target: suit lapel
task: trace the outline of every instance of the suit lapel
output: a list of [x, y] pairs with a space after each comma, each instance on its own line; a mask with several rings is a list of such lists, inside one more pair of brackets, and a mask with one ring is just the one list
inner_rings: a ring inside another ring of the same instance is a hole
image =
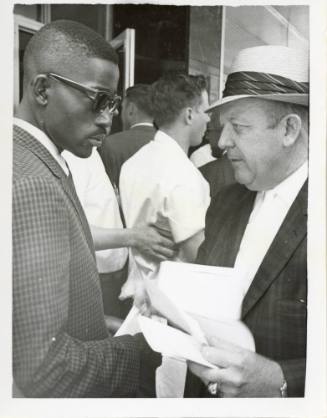
[[298, 246], [306, 235], [307, 231], [307, 182], [306, 182], [293, 203], [280, 229], [272, 243], [252, 282], [244, 299], [242, 309], [242, 319], [262, 296], [284, 267]]
[[19, 127], [14, 126], [14, 140], [21, 145], [27, 148], [45, 164], [55, 177], [58, 177], [66, 194], [72, 203], [80, 220], [87, 243], [94, 257], [94, 246], [93, 241], [88, 223], [81, 205], [76, 193], [72, 178], [69, 179], [61, 167], [45, 147], [40, 142], [27, 132]]
[[250, 214], [252, 210], [256, 193], [251, 192], [243, 186], [235, 185], [231, 188], [233, 195], [228, 192], [216, 196], [223, 201], [217, 210], [213, 210], [212, 217], [213, 226], [208, 232], [208, 240], [210, 243], [210, 249], [206, 263], [213, 265], [232, 267], [234, 266], [236, 257]]

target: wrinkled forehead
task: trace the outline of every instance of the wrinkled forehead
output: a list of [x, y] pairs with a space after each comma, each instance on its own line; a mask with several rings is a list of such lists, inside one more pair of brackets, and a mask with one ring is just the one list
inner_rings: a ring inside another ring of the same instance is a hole
[[219, 107], [219, 117], [221, 122], [225, 120], [229, 120], [237, 118], [240, 118], [248, 120], [252, 120], [257, 118], [262, 117], [267, 115], [267, 107], [273, 105], [266, 100], [257, 98], [244, 98], [240, 99], [224, 104]]

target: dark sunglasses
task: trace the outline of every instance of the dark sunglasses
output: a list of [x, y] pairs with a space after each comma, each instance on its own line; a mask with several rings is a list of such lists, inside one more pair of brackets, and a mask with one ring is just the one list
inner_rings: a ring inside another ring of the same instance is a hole
[[47, 73], [47, 76], [55, 79], [61, 82], [82, 92], [93, 102], [93, 111], [97, 113], [102, 113], [107, 107], [110, 113], [114, 113], [118, 108], [121, 102], [121, 97], [115, 94], [114, 95], [108, 92], [109, 91], [100, 90], [88, 87], [67, 78], [61, 76], [54, 73]]

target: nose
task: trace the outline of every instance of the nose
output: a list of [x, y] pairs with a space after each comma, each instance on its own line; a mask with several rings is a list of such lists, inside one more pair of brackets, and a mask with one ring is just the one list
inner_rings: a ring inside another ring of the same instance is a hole
[[227, 124], [222, 128], [218, 142], [218, 147], [222, 149], [230, 148], [234, 146], [233, 136], [232, 133], [232, 129], [230, 125], [228, 124]]

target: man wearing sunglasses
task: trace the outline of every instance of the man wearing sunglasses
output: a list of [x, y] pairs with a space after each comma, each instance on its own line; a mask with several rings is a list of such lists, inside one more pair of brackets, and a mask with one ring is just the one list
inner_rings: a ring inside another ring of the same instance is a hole
[[67, 150], [82, 158], [89, 157], [93, 147], [100, 146], [104, 137], [109, 133], [113, 115], [119, 102], [115, 92], [119, 78], [118, 59], [113, 49], [94, 31], [76, 22], [57, 21], [44, 26], [29, 42], [24, 55], [24, 86], [23, 97], [17, 112], [14, 129], [13, 192], [13, 366], [14, 386], [24, 397], [130, 397], [139, 395], [140, 386], [145, 368], [142, 361], [149, 348], [141, 335], [113, 338], [109, 335], [105, 325], [99, 279], [96, 267], [93, 242], [85, 215], [76, 194], [69, 170], [60, 152]]

